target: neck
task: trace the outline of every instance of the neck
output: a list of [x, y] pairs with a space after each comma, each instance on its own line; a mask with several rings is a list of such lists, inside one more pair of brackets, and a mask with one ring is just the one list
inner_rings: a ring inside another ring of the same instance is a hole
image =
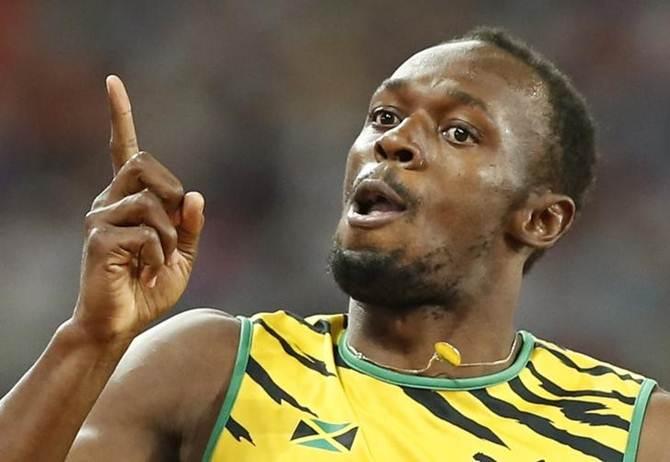
[[[460, 351], [463, 363], [484, 363], [497, 361], [508, 356], [516, 335], [513, 318], [520, 291], [521, 275], [499, 280], [489, 286], [487, 292], [477, 297], [464, 297], [457, 306], [419, 306], [400, 311], [396, 309], [364, 304], [350, 298], [349, 309], [348, 339], [351, 346], [375, 363], [408, 370], [424, 368], [435, 351], [434, 346], [436, 342], [448, 342]], [[509, 361], [502, 364], [467, 367], [456, 367], [442, 361], [434, 362], [433, 366], [422, 375], [462, 378], [479, 376], [494, 373], [507, 368], [514, 360], [517, 352], [513, 352]]]

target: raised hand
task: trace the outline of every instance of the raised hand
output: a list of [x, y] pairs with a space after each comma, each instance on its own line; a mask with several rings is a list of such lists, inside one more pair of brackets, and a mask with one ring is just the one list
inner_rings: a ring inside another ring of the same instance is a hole
[[196, 256], [199, 237], [204, 223], [204, 198], [197, 192], [184, 193], [181, 182], [150, 154], [139, 150], [129, 99], [121, 80], [115, 76], [109, 76], [106, 81], [111, 115], [111, 135], [110, 146], [114, 177], [111, 183], [94, 201], [85, 221], [86, 235], [83, 254], [79, 297], [73, 319], [91, 335], [101, 340], [131, 338], [177, 302], [187, 285]]

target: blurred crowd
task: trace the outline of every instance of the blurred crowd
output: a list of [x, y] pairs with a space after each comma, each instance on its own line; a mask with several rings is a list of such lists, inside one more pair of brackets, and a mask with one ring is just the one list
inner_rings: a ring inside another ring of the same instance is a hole
[[670, 3], [666, 1], [484, 1], [444, 0], [334, 1], [274, 0], [190, 2], [137, 0], [130, 2], [75, 0], [66, 2], [0, 1], [0, 310], [0, 394], [4, 393], [36, 358], [55, 329], [70, 313], [76, 301], [84, 215], [96, 194], [110, 181], [111, 169], [107, 153], [108, 125], [104, 76], [119, 73], [129, 89], [141, 147], [153, 153], [182, 179], [187, 188], [201, 190], [207, 199], [207, 221], [200, 260], [178, 311], [196, 306], [215, 306], [237, 315], [283, 308], [303, 314], [346, 310], [347, 301], [328, 275], [326, 259], [339, 211], [345, 153], [362, 125], [369, 97], [376, 85], [410, 54], [481, 24], [502, 26], [533, 44], [568, 73], [589, 101], [598, 124], [601, 161], [593, 198], [569, 236], [541, 260], [527, 278], [518, 318], [520, 328], [656, 378], [670, 388], [670, 168]]

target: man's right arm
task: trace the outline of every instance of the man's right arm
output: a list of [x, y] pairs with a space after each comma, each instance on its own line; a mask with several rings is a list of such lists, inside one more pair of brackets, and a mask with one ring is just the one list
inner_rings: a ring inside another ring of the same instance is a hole
[[239, 321], [223, 312], [211, 309], [198, 309], [179, 314], [139, 336], [132, 344], [87, 418], [68, 456], [68, 462], [156, 461], [200, 460], [219, 411], [233, 371], [239, 337]]
[[[118, 399], [111, 405], [95, 406], [113, 414], [117, 407], [127, 411], [114, 422], [145, 436], [162, 434], [160, 429], [149, 428], [150, 406], [142, 404], [174, 389], [170, 376], [164, 377], [162, 367], [169, 369], [180, 361], [171, 361], [168, 345], [173, 337], [161, 334], [170, 328], [160, 328], [147, 336], [150, 340], [132, 347], [118, 374], [105, 385], [131, 341], [151, 323], [174, 306], [186, 287], [196, 258], [199, 238], [204, 222], [204, 198], [197, 192], [184, 193], [181, 182], [149, 153], [139, 152], [129, 100], [123, 85], [117, 77], [111, 76], [107, 80], [112, 126], [110, 146], [114, 177], [108, 187], [96, 198], [85, 222], [86, 234], [83, 253], [79, 295], [72, 318], [61, 327], [37, 363], [0, 404], [0, 454], [4, 460], [64, 460], [75, 435], [105, 386], [113, 396], [115, 390], [125, 391], [122, 404]], [[110, 425], [89, 425], [80, 439], [82, 448], [85, 442], [99, 439], [91, 433], [113, 434]], [[230, 320], [223, 324], [233, 327], [221, 330], [235, 337], [236, 323]], [[148, 379], [132, 380], [143, 374], [147, 377], [163, 378], [160, 383], [152, 383]], [[164, 347], [168, 352], [158, 353], [154, 351]], [[93, 459], [100, 460], [102, 453], [96, 453]], [[135, 460], [151, 460], [153, 457], [140, 457]]]

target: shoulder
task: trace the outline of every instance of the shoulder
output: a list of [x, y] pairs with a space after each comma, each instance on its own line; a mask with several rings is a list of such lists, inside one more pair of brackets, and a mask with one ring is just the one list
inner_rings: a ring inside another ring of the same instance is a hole
[[654, 462], [666, 462], [670, 461], [670, 422], [670, 393], [661, 389], [657, 389], [651, 396], [647, 407], [641, 434], [637, 460], [641, 462], [653, 461]]
[[271, 312], [260, 312], [252, 316], [251, 319], [254, 323], [262, 325], [272, 325], [285, 330], [294, 330], [301, 331], [306, 329], [318, 334], [335, 334], [347, 326], [347, 315], [342, 313], [328, 314], [314, 314], [306, 316], [302, 316], [286, 310], [278, 310]]
[[346, 326], [346, 314], [317, 314], [304, 317], [285, 310], [278, 311], [258, 313], [251, 317], [253, 325], [253, 343], [261, 340], [258, 334], [263, 332], [262, 336], [269, 335], [280, 341], [284, 340], [295, 344], [321, 342], [326, 338], [334, 342]]
[[200, 402], [206, 408], [222, 389], [226, 389], [234, 365], [240, 334], [240, 320], [222, 311], [209, 308], [200, 308], [183, 312], [170, 318], [139, 336], [132, 344], [124, 359], [115, 373], [115, 379], [120, 382], [127, 382], [127, 388], [145, 389], [151, 385], [153, 393], [157, 393], [159, 397], [164, 394], [166, 409], [171, 415], [158, 417], [168, 417], [178, 425], [185, 425], [194, 418], [191, 414], [197, 413]]
[[[140, 335], [134, 340], [114, 374], [117, 380], [130, 380], [148, 375], [179, 375], [178, 383], [188, 383], [195, 377], [182, 375], [181, 367], [188, 365], [190, 371], [207, 370], [213, 365], [223, 366], [234, 358], [239, 340], [240, 321], [225, 312], [209, 308], [201, 308], [183, 312], [164, 321]], [[170, 387], [167, 382], [164, 387]]]
[[[129, 360], [136, 356], [167, 356], [174, 359], [206, 356], [214, 358], [236, 349], [240, 330], [240, 320], [222, 311], [211, 308], [199, 308], [189, 310], [178, 314], [158, 324], [137, 337], [133, 342], [126, 356]], [[195, 350], [190, 350], [189, 346], [199, 347]], [[212, 345], [211, 341], [216, 341], [216, 348]]]
[[575, 380], [581, 382], [594, 382], [594, 386], [598, 384], [607, 387], [614, 387], [625, 393], [636, 394], [645, 382], [645, 377], [637, 373], [585, 354], [542, 339], [534, 338], [534, 348], [531, 358], [536, 366], [540, 365], [551, 371], [565, 380]]
[[[619, 405], [622, 415], [629, 423], [629, 433], [625, 460], [664, 462], [670, 462], [670, 439], [668, 438], [670, 425], [670, 394], [658, 388], [655, 381], [636, 373], [578, 352], [567, 349], [547, 341], [535, 339], [535, 350], [531, 358], [533, 363], [533, 373], [543, 379], [542, 372], [547, 374], [565, 389], [588, 389], [589, 394], [614, 397], [626, 406]], [[535, 366], [540, 372], [536, 373]]]
[[[239, 341], [240, 321], [224, 312], [209, 308], [190, 310], [176, 315], [148, 330], [134, 340], [96, 403], [85, 424], [82, 443], [88, 443], [86, 436], [104, 434], [107, 444], [116, 444], [131, 439], [133, 434], [140, 434], [139, 428], [157, 438], [161, 435], [183, 435], [192, 432], [211, 412], [227, 389], [234, 365]], [[96, 438], [92, 442], [95, 448], [101, 443]]]

